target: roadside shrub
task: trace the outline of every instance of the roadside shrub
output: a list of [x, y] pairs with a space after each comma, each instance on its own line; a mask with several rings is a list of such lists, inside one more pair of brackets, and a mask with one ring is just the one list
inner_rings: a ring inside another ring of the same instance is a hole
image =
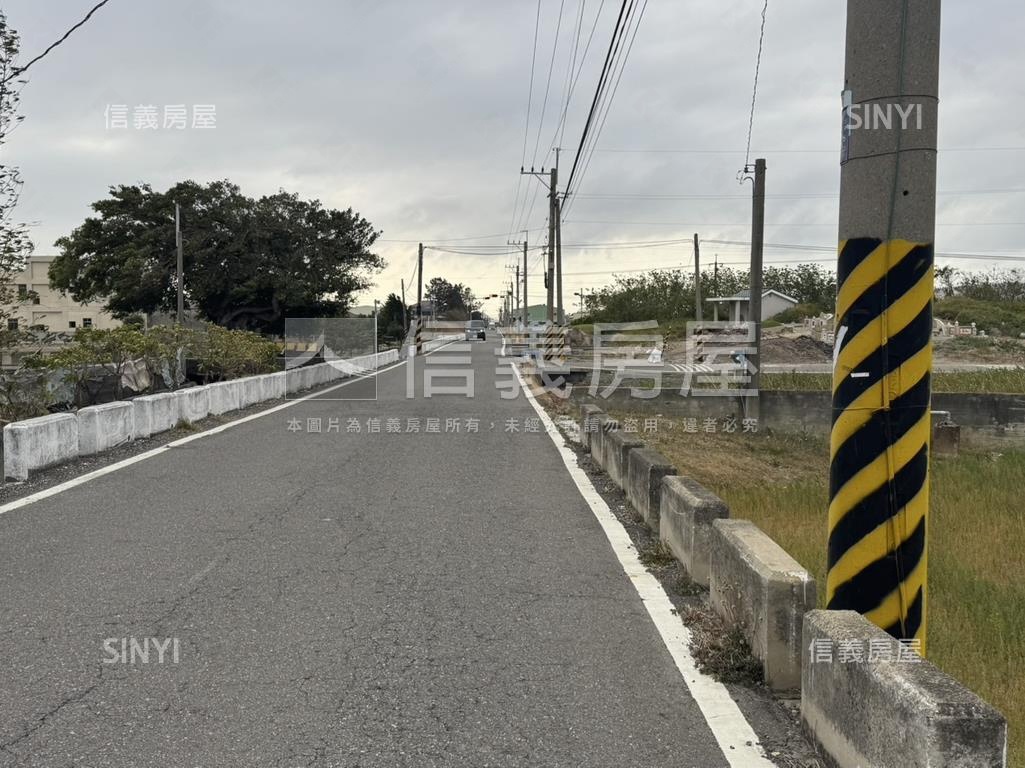
[[229, 379], [275, 371], [278, 352], [277, 345], [254, 332], [227, 329], [211, 324], [203, 331], [197, 334], [189, 350], [196, 361], [199, 370], [206, 381]]
[[1013, 301], [983, 300], [959, 296], [937, 300], [934, 304], [934, 316], [950, 322], [956, 321], [963, 325], [969, 325], [974, 322], [979, 330], [984, 330], [989, 335], [1000, 335], [1016, 337], [1025, 332], [1025, 303]]

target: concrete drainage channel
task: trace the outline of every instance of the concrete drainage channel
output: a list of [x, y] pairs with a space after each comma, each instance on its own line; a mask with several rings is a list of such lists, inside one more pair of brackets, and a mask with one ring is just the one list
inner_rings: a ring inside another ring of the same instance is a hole
[[[727, 627], [740, 631], [761, 668], [761, 677], [768, 689], [783, 697], [800, 695], [800, 724], [828, 764], [849, 768], [888, 767], [1003, 768], [1006, 764], [1007, 725], [1002, 714], [926, 660], [908, 658], [908, 649], [856, 612], [817, 610], [816, 581], [774, 541], [751, 522], [731, 518], [727, 504], [696, 482], [679, 474], [669, 461], [632, 436], [614, 430], [614, 421], [593, 404], [580, 407], [579, 436], [584, 450], [622, 492], [646, 527], [668, 548], [694, 583], [708, 588], [708, 605]], [[788, 765], [808, 765], [783, 756]]]
[[3, 459], [5, 480], [26, 481], [31, 473], [81, 457], [93, 456], [132, 442], [169, 431], [183, 423], [191, 424], [207, 418], [234, 412], [260, 403], [283, 399], [290, 394], [311, 389], [383, 367], [399, 360], [399, 351], [391, 350], [381, 353], [297, 368], [282, 372], [238, 379], [83, 408], [73, 413], [53, 414], [8, 424], [3, 431]]

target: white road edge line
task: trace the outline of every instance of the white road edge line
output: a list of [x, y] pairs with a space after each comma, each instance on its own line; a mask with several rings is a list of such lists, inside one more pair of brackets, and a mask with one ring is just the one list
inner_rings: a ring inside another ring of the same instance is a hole
[[691, 638], [690, 631], [674, 611], [673, 606], [658, 580], [642, 565], [627, 531], [613, 514], [584, 471], [578, 466], [576, 453], [569, 447], [549, 416], [533, 395], [516, 365], [512, 365], [520, 384], [520, 388], [540, 418], [559, 453], [570, 476], [600, 524], [625, 573], [629, 577], [670, 653], [677, 667], [731, 768], [776, 768], [765, 756], [757, 736], [724, 685], [698, 670], [689, 650]]
[[[179, 447], [193, 441], [221, 433], [233, 427], [277, 412], [293, 406], [298, 403], [312, 399], [367, 378], [363, 376], [345, 381], [336, 385], [258, 412], [165, 444], [87, 473], [0, 506], [0, 515], [30, 505], [101, 477], [162, 454], [172, 448]], [[373, 375], [384, 373], [405, 364], [407, 360], [401, 360], [394, 364], [377, 370]]]

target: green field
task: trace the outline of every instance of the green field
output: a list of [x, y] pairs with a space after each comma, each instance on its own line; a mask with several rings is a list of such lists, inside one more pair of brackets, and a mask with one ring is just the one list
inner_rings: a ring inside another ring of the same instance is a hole
[[[1025, 508], [1020, 499], [1025, 470], [1025, 452], [1007, 451], [1000, 453], [965, 453], [955, 458], [942, 457], [933, 459], [929, 543], [928, 659], [1006, 714], [1010, 725], [1009, 765], [1025, 768], [1025, 548]], [[826, 437], [779, 434], [768, 435], [686, 434], [681, 429], [661, 429], [642, 436], [671, 459], [681, 473], [691, 476], [721, 496], [729, 504], [732, 516], [753, 520], [817, 578], [821, 600], [825, 586], [828, 447]], [[618, 418], [644, 415], [615, 412]]]

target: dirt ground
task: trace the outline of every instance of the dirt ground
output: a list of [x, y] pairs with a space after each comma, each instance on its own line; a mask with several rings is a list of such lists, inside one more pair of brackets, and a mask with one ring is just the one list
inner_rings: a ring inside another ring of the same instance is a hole
[[[998, 337], [934, 337], [934, 359], [941, 362], [987, 363], [1025, 366], [1025, 339]], [[803, 328], [766, 328], [763, 333], [763, 352], [765, 362], [777, 364], [829, 364], [832, 359], [832, 348], [830, 344], [820, 341], [805, 333]], [[664, 360], [676, 363], [688, 363], [687, 339], [670, 339], [665, 347]], [[576, 332], [569, 340], [574, 348], [588, 349], [591, 342], [590, 336]], [[638, 345], [637, 355], [641, 357], [651, 343]]]

